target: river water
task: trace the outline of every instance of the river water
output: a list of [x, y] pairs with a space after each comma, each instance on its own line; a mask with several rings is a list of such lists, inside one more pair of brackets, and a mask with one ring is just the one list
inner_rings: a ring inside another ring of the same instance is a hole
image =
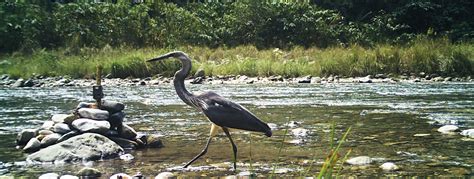
[[[463, 129], [474, 128], [474, 83], [406, 83], [392, 84], [296, 84], [206, 85], [188, 85], [190, 91], [213, 91], [246, 107], [272, 126], [274, 135], [268, 138], [261, 134], [238, 131], [230, 131], [238, 147], [238, 173], [252, 172], [259, 176], [268, 176], [274, 167], [278, 176], [311, 176], [318, 173], [330, 147], [329, 138], [332, 124], [335, 123], [335, 136], [338, 140], [348, 128], [352, 127], [347, 140], [342, 146], [341, 154], [351, 149], [350, 157], [367, 156], [373, 158], [374, 162], [367, 166], [352, 166], [345, 164], [339, 175], [346, 176], [474, 176], [474, 140], [457, 134], [449, 135], [438, 133], [436, 129], [445, 124], [454, 124]], [[233, 151], [227, 139], [222, 133], [214, 139], [207, 154], [185, 170], [179, 168], [186, 162], [199, 153], [207, 140], [210, 124], [201, 113], [184, 105], [176, 95], [172, 85], [155, 86], [106, 86], [104, 90], [106, 100], [116, 100], [126, 104], [126, 123], [135, 128], [139, 132], [161, 135], [165, 148], [126, 151], [136, 157], [131, 161], [123, 161], [117, 159], [71, 164], [51, 164], [35, 165], [25, 162], [26, 154], [15, 148], [15, 137], [18, 132], [26, 128], [37, 128], [54, 114], [71, 112], [80, 101], [91, 101], [91, 87], [26, 88], [0, 88], [0, 175], [19, 176], [36, 176], [49, 172], [56, 172], [62, 174], [72, 174], [85, 166], [97, 168], [107, 175], [123, 172], [131, 175], [140, 172], [146, 176], [154, 176], [163, 171], [171, 171], [180, 176], [225, 176], [235, 174], [229, 169]], [[386, 172], [378, 168], [383, 162], [393, 162], [402, 169], [396, 171]]]

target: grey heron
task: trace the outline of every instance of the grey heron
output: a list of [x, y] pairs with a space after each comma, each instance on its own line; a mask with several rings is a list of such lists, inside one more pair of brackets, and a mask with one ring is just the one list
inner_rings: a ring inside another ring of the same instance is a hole
[[229, 132], [229, 128], [238, 129], [257, 132], [261, 132], [270, 137], [272, 134], [271, 130], [268, 125], [244, 107], [225, 98], [213, 92], [206, 92], [196, 95], [188, 91], [185, 87], [184, 82], [185, 78], [189, 75], [192, 65], [191, 59], [183, 52], [175, 51], [176, 52], [171, 52], [155, 58], [148, 60], [148, 62], [156, 61], [166, 59], [172, 57], [179, 59], [181, 61], [182, 65], [181, 69], [176, 72], [174, 76], [173, 84], [177, 94], [182, 101], [188, 105], [203, 112], [212, 124], [209, 137], [203, 150], [185, 165], [183, 168], [187, 167], [203, 155], [207, 153], [208, 148], [212, 138], [217, 134], [219, 128], [223, 128], [222, 129], [232, 145], [233, 153], [233, 164], [234, 170], [236, 170], [237, 148]]

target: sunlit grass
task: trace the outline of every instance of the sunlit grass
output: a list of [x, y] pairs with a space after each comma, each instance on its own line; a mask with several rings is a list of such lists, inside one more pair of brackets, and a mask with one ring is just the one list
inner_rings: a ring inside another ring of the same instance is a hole
[[167, 60], [162, 63], [147, 63], [145, 60], [170, 51], [177, 50], [185, 51], [194, 61], [192, 73], [199, 69], [204, 69], [208, 76], [226, 75], [268, 76], [279, 75], [286, 77], [339, 75], [344, 76], [362, 76], [383, 73], [389, 74], [416, 73], [424, 72], [428, 74], [435, 73], [442, 75], [455, 75], [462, 76], [474, 74], [474, 44], [453, 44], [445, 39], [419, 39], [409, 44], [404, 46], [396, 46], [384, 44], [380, 44], [372, 48], [366, 48], [356, 45], [345, 47], [334, 47], [323, 49], [298, 47], [286, 50], [278, 49], [268, 49], [260, 50], [252, 46], [243, 46], [232, 48], [218, 48], [212, 49], [205, 47], [195, 47], [189, 46], [173, 49], [161, 49], [147, 48], [137, 49], [124, 47], [116, 49], [109, 48], [97, 49], [86, 48], [76, 52], [71, 52], [67, 49], [51, 50], [38, 50], [30, 54], [16, 53], [0, 55], [0, 73], [7, 73], [15, 77], [27, 78], [34, 74], [46, 76], [63, 76], [67, 75], [76, 78], [93, 77], [95, 66], [101, 64], [104, 68], [104, 74], [109, 74], [113, 77], [148, 77], [159, 73], [165, 76], [171, 76], [180, 66], [178, 61]]

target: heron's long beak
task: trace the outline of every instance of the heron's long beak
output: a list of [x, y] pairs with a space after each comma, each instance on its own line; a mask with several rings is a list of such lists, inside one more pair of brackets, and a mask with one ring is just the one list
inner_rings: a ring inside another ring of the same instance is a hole
[[174, 54], [172, 53], [169, 53], [162, 55], [158, 57], [147, 60], [147, 62], [152, 62], [166, 59], [174, 56]]

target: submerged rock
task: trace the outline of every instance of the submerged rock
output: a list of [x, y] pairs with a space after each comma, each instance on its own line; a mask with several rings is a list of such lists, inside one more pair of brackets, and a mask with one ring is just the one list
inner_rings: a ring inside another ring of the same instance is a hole
[[109, 117], [109, 112], [104, 110], [89, 108], [82, 108], [78, 110], [78, 113], [80, 117], [85, 118], [97, 120], [107, 120]]
[[109, 139], [101, 135], [92, 133], [86, 133], [81, 135], [73, 137], [65, 141], [59, 143], [55, 145], [50, 146], [32, 154], [27, 157], [27, 161], [46, 162], [71, 162], [89, 160], [96, 160], [105, 158], [109, 158], [117, 156], [124, 150], [115, 143]]
[[110, 127], [110, 123], [107, 121], [99, 121], [83, 118], [73, 121], [72, 126], [72, 127], [82, 132], [89, 132], [100, 133], [104, 134], [108, 131]]
[[151, 134], [151, 135], [146, 136], [146, 142], [145, 142], [148, 147], [153, 148], [159, 148], [163, 147], [163, 144], [160, 138], [161, 137], [155, 134]]
[[395, 171], [400, 169], [400, 167], [395, 164], [391, 162], [388, 162], [384, 163], [380, 166], [378, 167], [381, 168], [382, 170], [389, 171]]
[[29, 142], [32, 137], [33, 139], [36, 135], [36, 132], [38, 132], [34, 129], [26, 129], [22, 130], [19, 134], [18, 132], [17, 138], [16, 140], [18, 145], [23, 145]]
[[355, 157], [347, 160], [346, 163], [350, 164], [351, 165], [368, 165], [372, 163], [373, 161], [370, 157], [366, 156], [357, 156], [359, 157]]
[[101, 173], [98, 169], [88, 167], [84, 167], [86, 168], [83, 168], [75, 174], [82, 177], [100, 177], [102, 175], [102, 171]]
[[446, 125], [441, 127], [436, 131], [446, 134], [449, 134], [454, 132], [458, 130], [460, 128], [454, 125]]

